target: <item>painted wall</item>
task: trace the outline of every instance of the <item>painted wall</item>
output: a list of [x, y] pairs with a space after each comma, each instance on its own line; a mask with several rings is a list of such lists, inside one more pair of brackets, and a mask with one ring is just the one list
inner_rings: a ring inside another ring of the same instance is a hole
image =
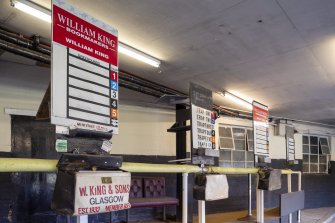
[[120, 134], [113, 137], [112, 141], [113, 145], [113, 149], [112, 152], [117, 154], [148, 155], [175, 156], [175, 133], [167, 133], [167, 129], [171, 127], [175, 119], [174, 111], [165, 110], [153, 108], [147, 108], [125, 105], [121, 105], [119, 114], [120, 130]]
[[[171, 156], [175, 155], [175, 134], [165, 131], [174, 124], [175, 116], [174, 111], [165, 109], [146, 107], [140, 107], [136, 105], [131, 105], [142, 101], [144, 104], [155, 99], [124, 89], [120, 89], [120, 110], [119, 114], [120, 122], [120, 134], [113, 137], [113, 153], [122, 154], [155, 155]], [[11, 152], [11, 120], [10, 115], [6, 114], [4, 108], [11, 108], [37, 111], [49, 82], [50, 76], [50, 69], [35, 66], [11, 63], [9, 62], [0, 61], [0, 151], [7, 152]]]
[[11, 148], [10, 116], [5, 114], [4, 108], [15, 108], [22, 109], [37, 110], [49, 82], [50, 77], [47, 75], [50, 69], [36, 66], [32, 64], [23, 64], [11, 62], [0, 61], [0, 151], [4, 151], [9, 152]]
[[[175, 153], [175, 135], [166, 131], [173, 123], [175, 118], [173, 111], [151, 108], [145, 108], [136, 106], [124, 105], [120, 105], [120, 134], [114, 136], [112, 140], [113, 146], [112, 152], [116, 154], [128, 154], [173, 156]], [[1, 90], [20, 92], [20, 98], [13, 97], [13, 94], [7, 94], [5, 98], [0, 97], [0, 107], [1, 111], [0, 116], [0, 151], [10, 152], [11, 148], [11, 122], [10, 115], [5, 113], [4, 108], [13, 108], [37, 110], [38, 107], [43, 94], [42, 92], [32, 91], [28, 93], [25, 91], [22, 92], [20, 88], [6, 88], [1, 86]]]

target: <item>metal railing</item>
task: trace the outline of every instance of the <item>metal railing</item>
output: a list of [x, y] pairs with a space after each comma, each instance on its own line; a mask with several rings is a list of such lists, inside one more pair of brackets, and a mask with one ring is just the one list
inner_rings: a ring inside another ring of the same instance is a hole
[[[120, 168], [121, 169], [130, 172], [153, 173], [182, 173], [183, 179], [182, 203], [183, 205], [182, 222], [187, 223], [188, 215], [187, 217], [188, 181], [188, 173], [211, 173], [234, 174], [257, 174], [259, 168], [240, 168], [218, 167], [211, 166], [209, 167], [201, 167], [194, 165], [166, 164], [154, 164], [140, 163], [124, 162]], [[57, 165], [58, 160], [39, 159], [21, 158], [0, 158], [0, 172], [57, 172], [56, 163]], [[257, 222], [262, 223], [264, 222], [264, 191], [257, 189], [256, 198]], [[285, 169], [280, 172], [287, 175], [288, 192], [291, 192], [292, 187], [291, 174], [298, 174], [298, 191], [301, 191], [301, 171], [294, 171], [287, 169]], [[199, 213], [199, 223], [205, 223], [205, 201], [199, 201], [198, 209]], [[300, 210], [298, 213], [298, 222], [300, 222], [301, 217]], [[292, 222], [292, 213], [289, 217], [289, 222]], [[77, 218], [84, 220], [79, 220], [81, 223], [85, 221], [83, 218]]]

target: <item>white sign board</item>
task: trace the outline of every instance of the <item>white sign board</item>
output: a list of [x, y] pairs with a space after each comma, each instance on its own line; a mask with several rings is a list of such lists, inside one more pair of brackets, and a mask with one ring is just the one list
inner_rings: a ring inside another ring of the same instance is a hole
[[68, 4], [63, 0], [52, 0], [52, 56], [51, 123], [56, 125], [104, 132], [111, 132], [118, 135], [118, 31], [112, 27], [96, 19]]
[[287, 144], [287, 160], [290, 161], [294, 161], [295, 159], [295, 142], [294, 138], [289, 137], [288, 136], [286, 140]]
[[84, 215], [101, 213], [121, 210], [130, 208], [131, 206], [129, 202], [129, 193], [130, 189], [131, 177], [130, 173], [122, 172], [101, 171], [91, 172], [80, 172], [76, 173], [75, 199], [74, 210], [74, 215]]
[[269, 112], [268, 107], [259, 103], [255, 101], [253, 103], [253, 118], [254, 140], [254, 154], [259, 155], [267, 157], [269, 156], [269, 139], [268, 141], [269, 133], [269, 125], [268, 121], [269, 117]]
[[212, 111], [197, 106], [193, 104], [192, 105], [192, 128], [193, 148], [196, 149], [201, 148], [210, 149], [214, 149], [215, 147], [215, 141], [213, 141], [215, 136], [214, 129], [214, 123], [212, 117]]

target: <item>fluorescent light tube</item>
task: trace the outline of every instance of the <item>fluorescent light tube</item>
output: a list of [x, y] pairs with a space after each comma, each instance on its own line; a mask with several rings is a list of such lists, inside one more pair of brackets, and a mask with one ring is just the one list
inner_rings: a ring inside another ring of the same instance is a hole
[[[51, 23], [51, 11], [35, 3], [28, 0], [12, 0], [11, 2], [13, 7], [14, 7], [26, 13], [36, 17], [44, 21]], [[148, 64], [156, 68], [160, 66], [161, 61], [151, 56], [136, 49], [121, 42], [119, 42], [118, 51], [121, 53], [131, 57], [135, 59]]]
[[118, 52], [119, 52], [126, 55], [131, 57], [135, 59], [148, 64], [154, 67], [159, 67], [161, 62], [157, 59], [138, 50], [131, 47], [120, 42], [119, 41]]
[[245, 100], [237, 96], [226, 91], [222, 91], [224, 92], [218, 92], [218, 94], [224, 97], [225, 97], [230, 100], [242, 106], [243, 106], [249, 110], [252, 110], [252, 104]]
[[24, 12], [33, 16], [49, 23], [51, 23], [51, 14], [49, 10], [41, 6], [36, 4], [33, 2], [26, 0], [13, 0], [12, 2], [12, 6]]

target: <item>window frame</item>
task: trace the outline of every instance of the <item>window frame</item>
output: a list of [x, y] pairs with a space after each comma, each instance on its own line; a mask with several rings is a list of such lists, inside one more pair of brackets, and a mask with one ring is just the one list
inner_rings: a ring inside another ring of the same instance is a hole
[[[224, 126], [221, 124], [219, 124], [218, 131], [218, 137], [219, 141], [218, 145], [220, 150], [221, 148], [221, 138], [226, 139], [231, 139], [232, 141], [233, 148], [229, 148], [227, 147], [228, 148], [225, 147], [221, 149], [231, 150], [235, 150], [235, 144], [233, 136], [233, 133], [232, 126]], [[224, 137], [220, 135], [220, 127], [229, 128], [230, 128], [231, 136], [232, 137]]]
[[[322, 135], [308, 134], [302, 134], [302, 172], [305, 174], [328, 174], [329, 164], [331, 152], [331, 146], [330, 144], [331, 140], [329, 136]], [[322, 147], [321, 143], [321, 139], [326, 139], [329, 152], [328, 154], [323, 154]], [[317, 144], [311, 144], [311, 137], [317, 137]], [[312, 173], [311, 169], [311, 165], [317, 165], [317, 171]], [[322, 156], [326, 157], [326, 163], [320, 163], [320, 157]], [[317, 146], [317, 153], [312, 153], [311, 148], [313, 146]], [[311, 162], [311, 156], [317, 156], [317, 162]], [[326, 170], [324, 171], [320, 171], [320, 166], [322, 165], [326, 165]], [[306, 164], [304, 161], [304, 157], [308, 155], [308, 163]], [[307, 145], [304, 141], [304, 137], [308, 137], [308, 143]], [[305, 152], [304, 147], [308, 145], [308, 153]], [[309, 165], [308, 166], [308, 171], [305, 171], [305, 165]]]
[[[230, 151], [230, 160], [226, 159], [221, 159], [221, 156], [219, 159], [220, 166], [222, 163], [224, 167], [241, 167], [243, 166], [244, 168], [249, 167], [254, 167], [254, 159], [251, 161], [248, 159], [251, 154], [254, 158], [254, 150], [249, 150], [249, 141], [253, 142], [253, 138], [252, 136], [252, 140], [249, 139], [247, 135], [249, 133], [246, 131], [251, 130], [253, 133], [253, 129], [252, 127], [244, 126], [232, 125], [220, 123], [218, 125], [218, 144], [220, 152], [220, 153], [226, 151]], [[230, 128], [231, 134], [232, 137], [228, 139], [231, 139], [233, 143], [233, 148], [222, 148], [221, 145], [221, 140], [222, 140], [229, 137], [221, 137], [220, 134], [220, 127], [229, 128]], [[245, 149], [241, 150], [236, 149], [235, 140], [243, 140], [240, 138], [234, 139], [234, 133], [233, 129], [235, 128], [240, 129], [244, 129], [244, 148]], [[242, 152], [243, 151], [244, 153], [244, 160], [242, 161], [235, 161], [234, 158], [234, 153]]]

